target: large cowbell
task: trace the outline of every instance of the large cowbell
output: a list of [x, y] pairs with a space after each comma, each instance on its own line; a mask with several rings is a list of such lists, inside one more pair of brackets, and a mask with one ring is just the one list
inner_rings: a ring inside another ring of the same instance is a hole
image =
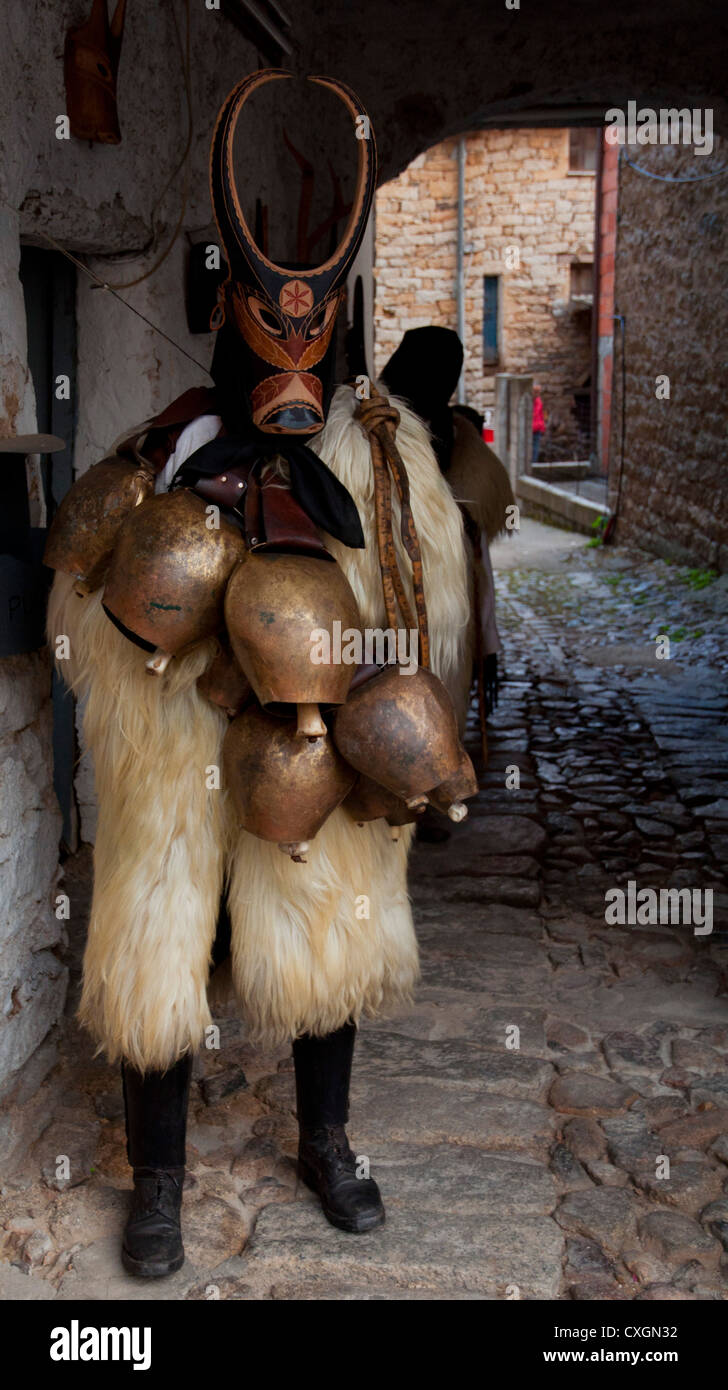
[[227, 344], [233, 336], [241, 350], [243, 368], [237, 390], [245, 394], [252, 423], [262, 433], [311, 436], [323, 428], [333, 388], [332, 364], [334, 323], [345, 294], [345, 281], [360, 245], [366, 227], [376, 184], [376, 147], [369, 120], [357, 96], [340, 81], [319, 76], [307, 79], [336, 93], [351, 115], [358, 162], [356, 186], [345, 232], [336, 250], [320, 265], [292, 270], [273, 262], [253, 238], [244, 216], [236, 184], [233, 159], [234, 135], [243, 106], [260, 86], [294, 74], [272, 68], [249, 75], [232, 90], [221, 108], [212, 141], [210, 169], [212, 203], [229, 270], [211, 326], [224, 329]]

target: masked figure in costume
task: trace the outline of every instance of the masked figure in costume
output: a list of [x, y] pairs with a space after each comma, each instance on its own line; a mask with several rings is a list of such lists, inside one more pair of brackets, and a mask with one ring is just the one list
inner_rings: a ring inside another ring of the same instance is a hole
[[[231, 152], [239, 114], [255, 89], [288, 73], [257, 72], [236, 85], [221, 108], [211, 149], [211, 197], [228, 268], [215, 317], [214, 389], [194, 389], [120, 440], [109, 456], [78, 479], [59, 509], [49, 539], [46, 560], [56, 571], [49, 612], [50, 639], [67, 634], [72, 652], [61, 673], [86, 700], [85, 735], [93, 754], [99, 807], [93, 900], [79, 1017], [111, 1060], [121, 1061], [134, 1198], [122, 1245], [126, 1269], [146, 1277], [170, 1273], [183, 1263], [180, 1215], [191, 1060], [210, 1022], [207, 979], [227, 930], [234, 982], [253, 1040], [294, 1043], [300, 1176], [319, 1195], [326, 1218], [347, 1232], [369, 1231], [385, 1219], [376, 1181], [358, 1177], [345, 1128], [356, 1023], [410, 997], [417, 975], [417, 950], [405, 883], [412, 824], [430, 802], [460, 820], [477, 785], [456, 726], [468, 693], [468, 580], [461, 514], [437, 466], [425, 427], [404, 403], [390, 400], [365, 378], [333, 391], [334, 323], [368, 215], [377, 176], [374, 141], [360, 102], [343, 84], [319, 78], [348, 108], [359, 166], [354, 197], [342, 241], [323, 264], [277, 265], [254, 240], [242, 212]], [[414, 672], [384, 641], [387, 629], [411, 634], [419, 660]], [[369, 899], [368, 919], [356, 914], [361, 894]], [[373, 631], [383, 639], [369, 651], [363, 637]]]
[[[449, 403], [456, 389], [463, 366], [463, 346], [456, 332], [436, 325], [408, 330], [380, 374], [385, 388], [405, 400], [428, 426], [439, 467], [463, 513], [470, 574], [471, 617], [468, 637], [478, 698], [484, 752], [486, 747], [485, 720], [497, 703], [499, 638], [495, 614], [495, 587], [488, 546], [506, 526], [507, 508], [515, 503], [507, 471], [496, 454], [482, 439], [483, 418], [471, 407]], [[438, 841], [449, 837], [438, 816], [428, 809], [417, 826], [418, 839]], [[465, 710], [460, 708], [462, 731]]]
[[488, 546], [505, 529], [507, 510], [515, 501], [507, 471], [498, 457], [482, 438], [483, 417], [469, 406], [448, 404], [456, 389], [463, 366], [463, 346], [455, 330], [430, 326], [408, 330], [380, 374], [387, 390], [406, 400], [430, 429], [433, 450], [453, 494], [462, 509], [472, 565], [473, 647], [476, 662], [483, 664], [480, 677], [484, 685], [486, 713], [490, 713], [497, 702], [497, 654], [501, 648], [495, 617], [495, 591]]

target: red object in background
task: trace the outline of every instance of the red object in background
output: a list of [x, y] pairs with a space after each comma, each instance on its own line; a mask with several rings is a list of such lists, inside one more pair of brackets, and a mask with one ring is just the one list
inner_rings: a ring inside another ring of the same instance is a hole
[[601, 181], [602, 196], [599, 235], [600, 240], [597, 329], [599, 346], [599, 371], [597, 383], [598, 405], [598, 432], [597, 445], [602, 471], [606, 475], [609, 466], [612, 407], [613, 347], [615, 299], [615, 263], [618, 197], [618, 147], [607, 143], [605, 137], [603, 149]]
[[532, 431], [537, 431], [544, 432], [545, 428], [544, 409], [542, 400], [540, 396], [535, 396], [533, 400]]
[[482, 437], [485, 442], [489, 444], [494, 444], [494, 429], [484, 426], [482, 430]]

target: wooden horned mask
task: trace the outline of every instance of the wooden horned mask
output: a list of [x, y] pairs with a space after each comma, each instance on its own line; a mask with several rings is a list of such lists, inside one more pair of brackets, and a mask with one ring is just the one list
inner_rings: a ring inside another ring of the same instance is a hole
[[[343, 237], [334, 251], [321, 264], [293, 269], [274, 263], [250, 232], [241, 205], [234, 173], [233, 148], [236, 125], [245, 102], [261, 85], [293, 75], [278, 69], [258, 71], [242, 80], [228, 95], [219, 113], [211, 148], [210, 173], [213, 210], [229, 268], [211, 326], [222, 331], [227, 363], [225, 371], [228, 392], [234, 389], [245, 396], [252, 426], [266, 434], [312, 436], [323, 428], [333, 390], [334, 324], [345, 295], [346, 278], [360, 246], [370, 211], [376, 180], [376, 146], [368, 117], [354, 93], [339, 81], [318, 76], [307, 79], [336, 93], [351, 115], [358, 160], [356, 186]], [[235, 362], [235, 381], [231, 376], [231, 362]]]

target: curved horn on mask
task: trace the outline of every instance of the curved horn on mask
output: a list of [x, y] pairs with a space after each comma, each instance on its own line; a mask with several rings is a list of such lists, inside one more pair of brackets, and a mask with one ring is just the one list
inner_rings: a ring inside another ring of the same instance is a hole
[[[272, 261], [255, 242], [243, 213], [236, 184], [233, 156], [234, 137], [241, 111], [255, 90], [269, 82], [294, 76], [285, 70], [267, 69], [248, 75], [229, 93], [220, 110], [212, 141], [210, 165], [211, 196], [216, 222], [230, 268], [229, 281], [253, 279], [274, 295], [282, 277], [289, 281], [291, 272]], [[317, 301], [331, 293], [342, 284], [358, 251], [368, 218], [376, 184], [376, 150], [373, 132], [366, 112], [353, 91], [338, 80], [315, 76], [308, 80], [328, 89], [339, 97], [351, 115], [358, 149], [358, 169], [356, 187], [346, 228], [337, 248], [320, 266], [296, 271], [297, 279], [311, 286]]]

